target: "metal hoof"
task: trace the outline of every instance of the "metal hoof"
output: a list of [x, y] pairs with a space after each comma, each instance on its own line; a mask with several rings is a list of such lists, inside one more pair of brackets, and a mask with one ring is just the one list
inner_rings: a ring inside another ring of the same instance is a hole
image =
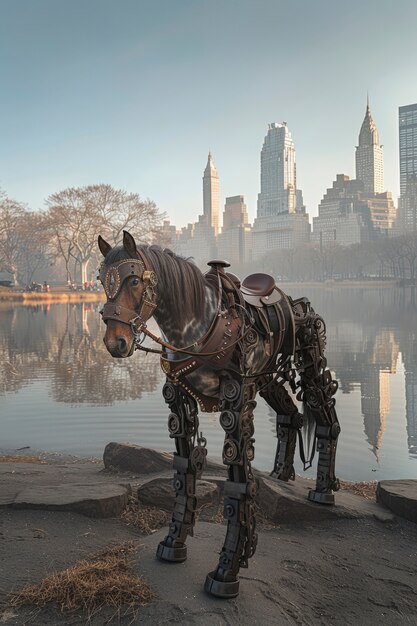
[[187, 546], [183, 545], [175, 547], [169, 547], [164, 544], [164, 542], [160, 542], [157, 549], [156, 555], [158, 559], [170, 562], [174, 562], [178, 563], [183, 562], [187, 559]]
[[219, 581], [214, 578], [214, 571], [207, 575], [204, 587], [205, 591], [210, 594], [216, 597], [226, 599], [231, 599], [237, 597], [239, 593], [239, 586], [240, 582], [239, 580], [231, 581]]
[[335, 504], [335, 495], [331, 492], [319, 492], [315, 490], [310, 490], [307, 498], [311, 501], [322, 504], [333, 505]]

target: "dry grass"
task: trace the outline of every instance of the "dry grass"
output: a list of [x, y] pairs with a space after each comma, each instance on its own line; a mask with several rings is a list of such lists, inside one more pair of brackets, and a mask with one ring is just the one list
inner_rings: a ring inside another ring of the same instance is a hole
[[0, 462], [12, 462], [23, 463], [42, 464], [46, 464], [46, 461], [37, 456], [11, 455], [2, 455], [0, 458]]
[[131, 569], [129, 561], [133, 554], [137, 552], [139, 545], [131, 540], [111, 545], [87, 558], [77, 562], [71, 567], [63, 571], [52, 573], [37, 584], [28, 585], [19, 592], [12, 594], [9, 601], [11, 607], [19, 607], [25, 605], [41, 608], [51, 604], [58, 606], [61, 612], [81, 609], [85, 611], [88, 619], [103, 609], [111, 609], [119, 618], [123, 609], [128, 614], [137, 614], [138, 608], [150, 602], [154, 594], [146, 581], [136, 575]]
[[131, 496], [129, 499], [128, 504], [121, 516], [122, 520], [129, 526], [133, 526], [142, 533], [148, 535], [152, 534], [167, 524], [171, 516], [168, 512], [155, 507], [143, 505], [138, 502], [137, 498]]
[[376, 495], [377, 481], [350, 482], [346, 481], [340, 481], [341, 489], [346, 490], [361, 496], [366, 499], [376, 501]]

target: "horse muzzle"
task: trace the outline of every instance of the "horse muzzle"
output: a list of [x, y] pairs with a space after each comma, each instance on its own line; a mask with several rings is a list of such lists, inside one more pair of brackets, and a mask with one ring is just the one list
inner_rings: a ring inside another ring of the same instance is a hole
[[132, 356], [134, 352], [135, 346], [134, 337], [127, 337], [119, 331], [119, 333], [110, 331], [109, 327], [108, 327], [103, 340], [107, 349], [112, 356], [116, 358], [126, 358]]

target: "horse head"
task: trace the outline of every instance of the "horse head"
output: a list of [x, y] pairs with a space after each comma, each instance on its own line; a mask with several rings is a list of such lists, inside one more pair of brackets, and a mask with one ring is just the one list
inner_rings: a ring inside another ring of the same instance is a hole
[[105, 259], [100, 268], [100, 279], [107, 297], [107, 301], [102, 310], [102, 316], [107, 328], [103, 339], [107, 349], [114, 358], [125, 358], [131, 356], [135, 348], [135, 340], [138, 334], [152, 315], [156, 307], [155, 300], [156, 296], [154, 288], [157, 282], [155, 274], [152, 270], [146, 257], [142, 250], [138, 248], [132, 235], [123, 230], [123, 245], [113, 248], [99, 235], [98, 240], [98, 246]]

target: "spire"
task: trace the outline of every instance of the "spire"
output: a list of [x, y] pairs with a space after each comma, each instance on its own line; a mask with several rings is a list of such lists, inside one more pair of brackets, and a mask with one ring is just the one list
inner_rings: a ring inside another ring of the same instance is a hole
[[206, 176], [217, 176], [217, 170], [210, 150], [209, 149], [207, 164], [203, 174]]
[[365, 115], [360, 131], [359, 136], [359, 146], [364, 145], [379, 145], [379, 137], [377, 129], [374, 121], [371, 114], [369, 100], [369, 95], [367, 92], [367, 103]]

